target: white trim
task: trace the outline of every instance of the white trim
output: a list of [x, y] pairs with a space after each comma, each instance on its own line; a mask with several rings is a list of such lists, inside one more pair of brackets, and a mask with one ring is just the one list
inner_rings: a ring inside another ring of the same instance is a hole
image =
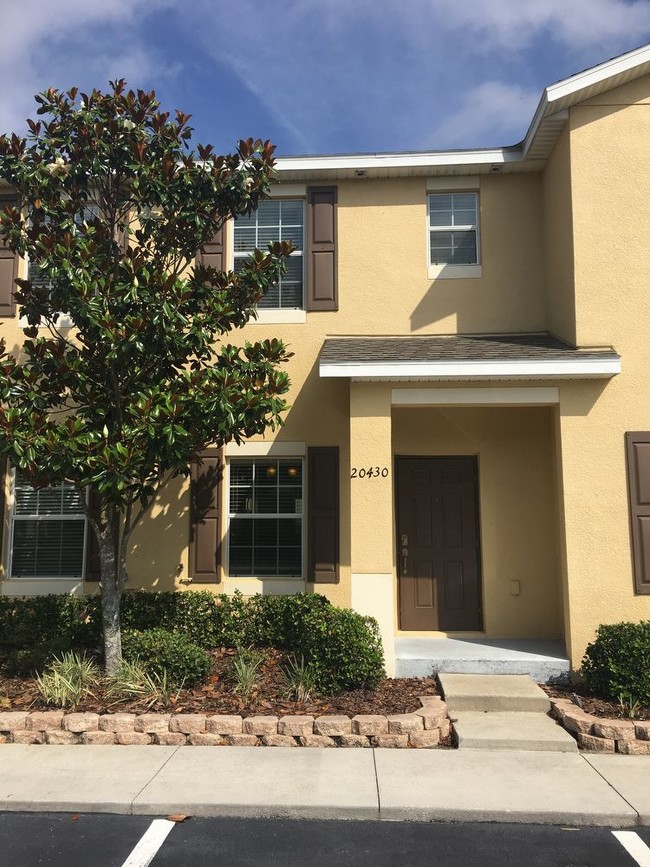
[[40, 579], [20, 578], [12, 578], [0, 582], [0, 595], [14, 597], [27, 597], [55, 594], [78, 595], [83, 595], [83, 581], [79, 579], [57, 578]]
[[472, 279], [482, 277], [482, 264], [457, 265], [440, 263], [435, 265], [429, 264], [427, 270], [427, 277], [430, 279]]
[[251, 317], [248, 322], [248, 325], [282, 324], [305, 324], [307, 317], [306, 310], [302, 309], [275, 308], [271, 309], [267, 308], [257, 309], [257, 317]]
[[244, 596], [252, 596], [257, 594], [268, 595], [285, 595], [303, 592], [306, 582], [304, 578], [298, 577], [294, 578], [258, 577], [247, 578], [233, 577], [226, 577], [224, 583], [224, 590], [229, 594], [237, 590]]
[[226, 445], [225, 450], [226, 457], [244, 458], [251, 457], [263, 457], [267, 456], [276, 457], [304, 457], [306, 454], [306, 442], [270, 441], [247, 441], [240, 444], [231, 442]]
[[649, 44], [590, 68], [551, 85], [545, 89], [549, 104], [605, 81], [610, 78], [633, 69], [638, 66], [650, 62], [650, 44]]
[[553, 405], [559, 403], [559, 387], [498, 387], [494, 388], [484, 387], [472, 388], [394, 388], [391, 392], [391, 405], [396, 406], [484, 406], [539, 405]]
[[[252, 593], [268, 593], [267, 582], [286, 582], [287, 586], [294, 586], [290, 589], [279, 591], [289, 593], [300, 592], [295, 589], [295, 582], [305, 583], [307, 567], [307, 510], [306, 457], [292, 452], [288, 457], [297, 458], [302, 463], [302, 488], [301, 511], [297, 513], [262, 514], [258, 513], [245, 516], [240, 514], [234, 514], [230, 512], [231, 468], [233, 459], [251, 459], [261, 455], [239, 453], [230, 457], [226, 452], [227, 458], [224, 476], [225, 490], [226, 528], [223, 540], [225, 553], [223, 566], [226, 580], [229, 584], [230, 589], [241, 588], [239, 582], [254, 582], [255, 588]], [[241, 517], [262, 518], [299, 517], [301, 521], [301, 576], [288, 576], [284, 575], [274, 576], [230, 576], [229, 572], [230, 564], [229, 560], [230, 552], [230, 524], [232, 519]], [[283, 446], [292, 445], [305, 446], [305, 443], [284, 443]], [[271, 457], [279, 458], [287, 455], [275, 453]], [[263, 456], [270, 454], [266, 452]]]
[[474, 192], [480, 190], [480, 175], [471, 176], [465, 176], [441, 177], [435, 177], [427, 178], [426, 183], [426, 188], [427, 192], [460, 191], [465, 190]]
[[[442, 190], [427, 192], [427, 274], [430, 279], [467, 278], [479, 277], [483, 274], [480, 269], [481, 261], [480, 212], [480, 196], [478, 191], [458, 192], [446, 192]], [[444, 262], [432, 263], [431, 258], [431, 245], [432, 237], [436, 234], [466, 233], [473, 232], [475, 236], [476, 261], [473, 263], [459, 264]], [[470, 195], [474, 197], [476, 224], [458, 225], [431, 225], [431, 203], [433, 198], [438, 198], [449, 194], [452, 199], [452, 222], [454, 218], [454, 196]]]
[[[58, 582], [71, 582], [75, 585], [86, 580], [88, 534], [89, 530], [87, 515], [80, 513], [72, 515], [15, 515], [16, 499], [15, 495], [16, 487], [16, 467], [10, 467], [10, 497], [7, 502], [10, 514], [9, 537], [9, 544], [7, 554], [6, 574], [8, 581], [46, 583], [51, 581]], [[14, 533], [16, 522], [43, 522], [60, 520], [77, 521], [84, 520], [84, 529], [82, 547], [82, 574], [78, 576], [50, 576], [26, 575], [16, 576], [12, 575], [14, 554]]]
[[383, 169], [422, 168], [443, 166], [504, 164], [522, 161], [521, 148], [506, 148], [482, 149], [463, 151], [444, 151], [413, 153], [359, 154], [314, 156], [295, 156], [281, 157], [276, 160], [276, 168], [280, 176], [285, 172], [303, 171], [314, 172], [325, 170]]
[[478, 361], [468, 360], [416, 362], [321, 362], [319, 366], [320, 377], [343, 377], [355, 379], [375, 379], [384, 380], [408, 378], [439, 380], [475, 380], [570, 378], [609, 378], [621, 372], [621, 359], [576, 358], [569, 360], [533, 360], [525, 359]]
[[307, 185], [298, 183], [286, 183], [278, 182], [277, 184], [273, 184], [269, 191], [270, 198], [301, 198], [305, 199], [307, 195]]

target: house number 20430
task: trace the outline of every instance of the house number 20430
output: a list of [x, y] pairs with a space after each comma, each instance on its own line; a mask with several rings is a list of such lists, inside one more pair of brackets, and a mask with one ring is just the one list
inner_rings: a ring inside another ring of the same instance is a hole
[[389, 474], [388, 468], [376, 466], [374, 467], [363, 468], [352, 467], [351, 472], [351, 478], [375, 478], [379, 477], [386, 478]]

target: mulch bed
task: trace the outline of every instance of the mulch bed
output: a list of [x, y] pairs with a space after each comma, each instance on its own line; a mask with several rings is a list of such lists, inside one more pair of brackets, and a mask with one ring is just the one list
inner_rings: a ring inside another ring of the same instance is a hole
[[[260, 714], [268, 715], [309, 714], [316, 716], [326, 714], [379, 714], [408, 713], [420, 709], [419, 695], [440, 695], [434, 678], [409, 678], [387, 679], [374, 690], [354, 690], [325, 698], [315, 697], [306, 704], [287, 699], [282, 667], [286, 664], [286, 655], [276, 650], [267, 650], [265, 660], [259, 670], [261, 678], [247, 701], [233, 691], [227, 672], [229, 661], [236, 651], [222, 648], [211, 653], [215, 660], [214, 670], [205, 683], [191, 689], [183, 689], [170, 704], [149, 705], [141, 701], [105, 701], [99, 689], [95, 698], [86, 699], [77, 706], [76, 711], [107, 712], [141, 712], [146, 709], [152, 712], [237, 714], [245, 717]], [[42, 700], [34, 679], [2, 676], [0, 664], [0, 710], [37, 710], [52, 709]]]
[[593, 695], [582, 684], [568, 687], [541, 685], [543, 688], [549, 697], [572, 700], [579, 707], [586, 712], [600, 718], [645, 721], [650, 719], [650, 707], [642, 706], [634, 710], [634, 715], [630, 717], [628, 707], [616, 702], [608, 701]]

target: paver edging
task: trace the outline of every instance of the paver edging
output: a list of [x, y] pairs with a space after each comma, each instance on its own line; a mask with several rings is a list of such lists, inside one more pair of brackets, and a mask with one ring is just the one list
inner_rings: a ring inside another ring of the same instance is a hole
[[551, 698], [551, 714], [567, 731], [575, 737], [581, 750], [597, 752], [618, 753], [632, 755], [650, 755], [650, 722], [602, 718], [586, 712], [572, 701], [568, 699]]
[[367, 747], [432, 749], [448, 736], [450, 729], [446, 703], [438, 697], [425, 696], [419, 699], [423, 708], [410, 714], [373, 715], [359, 714], [353, 716], [328, 714], [317, 717], [310, 715], [287, 715], [282, 717], [263, 715], [245, 717], [229, 714], [114, 713], [106, 714], [53, 711], [0, 711], [0, 744], [111, 744], [128, 745], [163, 744], [170, 745], [255, 746], [319, 748], [336, 747], [344, 748]]

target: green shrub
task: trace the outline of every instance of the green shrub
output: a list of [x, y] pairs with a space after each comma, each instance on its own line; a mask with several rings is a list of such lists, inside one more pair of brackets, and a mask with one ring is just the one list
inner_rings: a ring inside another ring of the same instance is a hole
[[650, 620], [638, 623], [626, 622], [608, 625], [601, 625], [598, 629], [595, 641], [587, 646], [582, 665], [582, 671], [586, 685], [596, 694], [605, 698], [630, 704], [638, 703], [650, 707]]
[[172, 632], [162, 628], [157, 628], [144, 631], [132, 630], [124, 630], [122, 636], [123, 655], [128, 662], [136, 662], [150, 673], [154, 672], [161, 676], [165, 675], [172, 687], [188, 686], [201, 681], [208, 675], [212, 667], [212, 659], [203, 649], [179, 632]]
[[4, 674], [10, 677], [31, 677], [43, 671], [53, 660], [57, 656], [68, 650], [70, 646], [65, 639], [52, 640], [27, 647], [11, 649], [4, 662], [3, 669]]
[[80, 647], [95, 647], [101, 642], [101, 617], [99, 611], [99, 596], [46, 595], [28, 598], [0, 597], [0, 643], [4, 645], [23, 648], [56, 642], [67, 648]]
[[[306, 593], [278, 596], [255, 596], [246, 601], [238, 592], [232, 596], [214, 595], [208, 592], [159, 592], [129, 591], [122, 596], [121, 615], [125, 653], [137, 656], [152, 670], [167, 669], [170, 682], [176, 684], [186, 678], [186, 684], [202, 678], [209, 669], [206, 655], [196, 652], [220, 647], [278, 647], [303, 660], [313, 674], [317, 691], [326, 694], [349, 689], [374, 687], [385, 677], [381, 642], [376, 622], [349, 610], [335, 608], [323, 595]], [[18, 654], [12, 664], [29, 673], [49, 660], [52, 654], [42, 656], [42, 648], [56, 641], [56, 651], [79, 647], [95, 648], [101, 645], [101, 619], [98, 595], [82, 597], [48, 596], [29, 599], [0, 598], [0, 642], [23, 649], [34, 648], [34, 657]], [[162, 631], [174, 637], [157, 639], [132, 637], [142, 633], [158, 633]], [[163, 647], [170, 648], [163, 665], [159, 652]], [[182, 642], [181, 653], [176, 652], [176, 642]], [[181, 657], [191, 660], [185, 667]]]
[[246, 617], [246, 604], [241, 594], [237, 593], [233, 596], [215, 595], [206, 591], [188, 592], [155, 592], [137, 591], [124, 593], [121, 605], [121, 620], [123, 628], [141, 631], [162, 628], [170, 631], [179, 630], [194, 643], [205, 649], [212, 649], [222, 646], [236, 646], [241, 643]]
[[247, 602], [246, 643], [283, 648], [301, 660], [309, 667], [316, 691], [325, 694], [331, 694], [345, 690], [376, 687], [385, 676], [383, 653], [379, 631], [376, 621], [350, 610], [335, 607], [321, 594], [294, 594], [283, 596], [254, 596]]

